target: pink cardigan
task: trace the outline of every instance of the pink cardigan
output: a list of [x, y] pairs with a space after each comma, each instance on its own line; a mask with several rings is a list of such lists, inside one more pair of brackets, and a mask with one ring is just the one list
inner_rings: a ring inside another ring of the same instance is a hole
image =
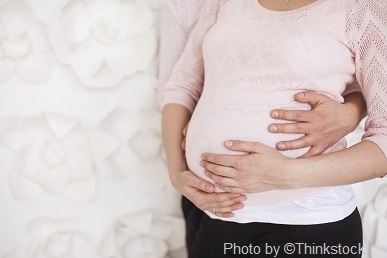
[[[297, 109], [305, 109], [309, 107], [293, 101], [293, 94], [306, 90], [314, 90], [342, 102], [342, 94], [358, 89], [354, 87], [345, 87], [353, 81], [356, 74], [368, 106], [368, 118], [366, 124], [366, 132], [362, 140], [374, 141], [387, 155], [387, 42], [387, 6], [383, 0], [320, 0], [297, 10], [285, 12], [273, 12], [262, 7], [257, 0], [212, 0], [205, 3], [197, 24], [179, 61], [165, 87], [163, 104], [176, 103], [183, 105], [193, 112], [187, 138], [187, 161], [191, 170], [202, 178], [206, 178], [199, 164], [202, 152], [229, 153], [223, 146], [224, 140], [235, 139], [258, 141], [273, 147], [278, 141], [294, 139], [300, 135], [286, 135], [270, 134], [267, 130], [268, 124], [273, 123], [268, 113], [274, 108]], [[275, 190], [263, 193], [250, 194], [246, 204], [250, 205], [283, 203], [303, 198], [322, 191], [327, 188], [306, 188], [291, 190]], [[298, 157], [307, 151], [307, 149], [282, 152], [289, 157]], [[345, 147], [345, 141], [341, 140], [326, 152], [339, 150]]]
[[161, 18], [161, 35], [159, 55], [159, 70], [158, 78], [159, 82], [158, 91], [158, 99], [160, 105], [164, 96], [165, 84], [169, 78], [174, 67], [181, 55], [187, 42], [189, 36], [196, 23], [202, 6], [205, 1], [203, 0], [166, 0], [164, 3]]

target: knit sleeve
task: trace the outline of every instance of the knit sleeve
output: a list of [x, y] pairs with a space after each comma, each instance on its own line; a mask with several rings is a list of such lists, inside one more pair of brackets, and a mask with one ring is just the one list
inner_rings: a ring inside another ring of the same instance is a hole
[[181, 104], [186, 107], [192, 112], [201, 94], [204, 80], [204, 67], [202, 51], [202, 43], [206, 34], [216, 21], [217, 15], [220, 8], [226, 0], [212, 0], [210, 1], [205, 1], [199, 16], [197, 23], [190, 36], [183, 52], [173, 70], [171, 76], [165, 86], [162, 103], [162, 106], [171, 103]]
[[164, 94], [164, 86], [170, 76], [174, 66], [181, 55], [187, 42], [189, 35], [197, 20], [203, 2], [199, 0], [187, 0], [183, 1], [179, 0], [165, 0], [163, 3], [163, 8], [161, 14], [161, 22], [160, 43], [159, 54], [158, 77], [158, 85], [157, 92], [159, 105], [161, 105], [162, 98]]
[[342, 95], [345, 96], [351, 93], [357, 92], [361, 92], [361, 89], [359, 84], [356, 80], [354, 81], [350, 84], [348, 84], [345, 89], [345, 90]]
[[355, 9], [349, 16], [347, 30], [350, 36], [350, 44], [353, 50], [355, 56], [356, 76], [367, 104], [368, 117], [366, 118], [365, 132], [361, 140], [368, 140], [373, 142], [381, 148], [387, 157], [387, 4], [386, 0], [359, 0]]

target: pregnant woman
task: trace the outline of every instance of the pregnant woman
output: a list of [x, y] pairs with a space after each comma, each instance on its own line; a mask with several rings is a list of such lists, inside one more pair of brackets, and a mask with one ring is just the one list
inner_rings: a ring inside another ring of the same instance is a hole
[[[184, 153], [178, 147], [181, 143], [180, 130], [186, 124], [194, 110], [187, 136], [187, 163], [190, 170], [202, 178], [206, 178], [205, 171], [201, 164], [201, 155], [205, 152], [211, 153], [234, 154], [224, 147], [224, 142], [229, 139], [259, 142], [272, 147], [279, 141], [287, 141], [297, 136], [273, 134], [267, 132], [268, 124], [275, 122], [268, 119], [271, 109], [308, 109], [304, 105], [293, 101], [293, 94], [306, 90], [314, 90], [342, 103], [344, 93], [358, 89], [345, 87], [354, 80], [355, 70], [369, 107], [379, 106], [379, 110], [369, 110], [370, 118], [383, 117], [380, 121], [369, 126], [369, 139], [383, 149], [385, 145], [384, 103], [386, 94], [384, 85], [367, 79], [372, 71], [379, 79], [385, 75], [382, 68], [386, 63], [386, 57], [374, 51], [374, 44], [385, 50], [385, 42], [379, 38], [385, 38], [386, 6], [384, 1], [335, 1], [331, 0], [303, 1], [288, 5], [283, 1], [231, 0], [227, 1], [219, 0], [206, 3], [194, 32], [166, 87], [163, 116], [163, 133], [169, 168], [173, 171], [187, 171]], [[264, 192], [248, 194], [244, 208], [236, 212], [233, 218], [220, 218], [210, 212], [203, 220], [190, 257], [234, 257], [235, 253], [227, 253], [223, 243], [232, 243], [238, 246], [283, 246], [288, 242], [300, 242], [308, 244], [360, 246], [362, 241], [360, 217], [356, 209], [356, 202], [349, 186], [333, 187], [309, 187], [294, 189], [277, 189]], [[307, 149], [282, 152], [289, 158], [295, 158], [304, 154]], [[325, 152], [340, 151], [346, 147], [343, 139]], [[380, 155], [374, 155], [375, 163], [380, 164]], [[351, 255], [360, 258], [360, 251]], [[382, 60], [384, 65], [375, 62]]]
[[[366, 111], [365, 103], [361, 92], [353, 92], [344, 96], [345, 102], [341, 104], [324, 95], [311, 91], [295, 95], [297, 101], [311, 105], [311, 111], [299, 111], [279, 110], [271, 114], [278, 113], [277, 119], [285, 118], [293, 123], [270, 125], [268, 130], [275, 133], [304, 134], [295, 140], [277, 143], [277, 148], [283, 150], [297, 149], [306, 147], [310, 147], [304, 158], [320, 154], [354, 129], [363, 117]], [[188, 252], [190, 250], [201, 220], [204, 214], [203, 210], [215, 210], [218, 217], [233, 217], [233, 211], [244, 207], [241, 202], [246, 196], [225, 192], [221, 194], [214, 192], [214, 185], [192, 173], [187, 171], [183, 173], [181, 171], [171, 175], [172, 184], [183, 194], [182, 201], [182, 210], [184, 215], [186, 227], [186, 240]], [[164, 2], [162, 15], [159, 66], [159, 83], [158, 92], [160, 102], [163, 96], [165, 84], [168, 80], [173, 68], [183, 51], [193, 27], [196, 23], [204, 0], [168, 0]], [[232, 187], [232, 191], [248, 192], [241, 188]]]

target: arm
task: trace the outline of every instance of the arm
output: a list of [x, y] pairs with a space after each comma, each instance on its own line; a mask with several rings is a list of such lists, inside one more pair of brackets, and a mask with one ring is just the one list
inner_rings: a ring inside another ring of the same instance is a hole
[[[292, 160], [288, 162], [289, 166], [289, 172], [299, 179], [303, 176], [304, 184], [312, 186], [321, 185], [338, 185], [355, 183], [387, 175], [387, 72], [385, 68], [387, 65], [387, 6], [383, 2], [371, 0], [366, 1], [360, 0], [357, 7], [352, 16], [353, 19], [348, 31], [349, 44], [355, 56], [356, 75], [360, 85], [365, 100], [367, 104], [367, 112], [368, 116], [366, 121], [365, 132], [361, 142], [347, 149], [337, 152], [306, 159]], [[313, 179], [306, 170], [311, 168], [311, 164], [316, 174]], [[371, 28], [367, 27], [372, 24]]]
[[259, 143], [246, 142], [240, 141], [228, 141], [225, 146], [231, 150], [248, 152], [250, 154], [243, 156], [233, 156], [209, 154], [203, 154], [203, 166], [207, 171], [207, 175], [215, 181], [220, 188], [226, 191], [236, 193], [258, 192], [276, 189], [322, 186], [333, 186], [351, 184], [365, 181], [371, 179], [381, 177], [387, 174], [387, 159], [380, 147], [370, 141], [363, 141], [353, 146], [341, 151], [307, 158], [293, 159], [285, 157], [275, 149]]
[[197, 20], [202, 5], [201, 1], [185, 1], [183, 2], [179, 0], [168, 0], [164, 2], [161, 17], [160, 39], [159, 52], [158, 77], [158, 84], [157, 91], [159, 104], [160, 106], [163, 98], [165, 85], [169, 78], [174, 67], [182, 53], [187, 42], [189, 35]]
[[311, 146], [310, 150], [302, 157], [309, 157], [321, 154], [344, 136], [353, 131], [360, 122], [366, 116], [366, 105], [361, 92], [355, 92], [347, 94], [344, 98], [343, 104], [337, 102], [328, 97], [309, 90], [308, 92], [300, 93], [295, 95], [295, 100], [302, 103], [306, 103], [311, 105], [311, 111], [275, 110], [271, 112], [271, 118], [286, 120], [294, 122], [285, 124], [273, 124], [269, 126], [269, 132], [274, 133], [299, 134], [306, 134], [302, 137], [291, 141], [279, 142], [276, 146], [278, 150], [291, 150]]
[[[201, 46], [202, 38], [209, 27], [207, 18], [211, 18], [212, 7], [209, 3], [202, 12], [206, 19], [201, 18], [198, 22], [198, 29], [194, 30], [180, 59], [176, 66], [168, 83], [166, 83], [161, 95], [165, 94], [164, 99], [163, 120], [163, 135], [164, 147], [166, 151], [170, 178], [174, 187], [194, 203], [199, 208], [203, 210], [208, 210], [217, 209], [217, 215], [223, 217], [228, 217], [232, 216], [232, 211], [243, 207], [241, 201], [245, 200], [245, 196], [238, 194], [223, 193], [221, 194], [214, 193], [214, 186], [210, 183], [198, 177], [188, 170], [185, 159], [184, 153], [181, 147], [183, 139], [183, 129], [190, 117], [193, 109], [201, 93], [201, 89], [203, 84], [204, 69], [201, 54]], [[180, 26], [179, 29], [185, 31]], [[164, 67], [161, 71], [166, 71]], [[175, 41], [172, 46], [177, 43]]]

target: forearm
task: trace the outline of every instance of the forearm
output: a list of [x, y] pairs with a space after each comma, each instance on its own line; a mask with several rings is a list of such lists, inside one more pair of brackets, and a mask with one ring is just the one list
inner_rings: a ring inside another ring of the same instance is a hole
[[294, 174], [293, 181], [294, 179], [293, 186], [298, 187], [331, 186], [344, 185], [357, 183], [384, 176], [387, 172], [387, 158], [381, 149], [375, 144], [369, 141], [363, 141], [344, 150], [328, 154], [316, 156], [311, 158], [293, 159], [289, 160], [289, 166], [286, 166], [286, 173]]
[[183, 134], [183, 130], [185, 126], [189, 120], [191, 116], [189, 110], [185, 107], [181, 105], [177, 104], [168, 104], [163, 108], [162, 123], [162, 134], [165, 152], [166, 152], [168, 168], [170, 177], [173, 184], [176, 176], [175, 173], [187, 170], [185, 155], [181, 147], [182, 142], [184, 137]]

